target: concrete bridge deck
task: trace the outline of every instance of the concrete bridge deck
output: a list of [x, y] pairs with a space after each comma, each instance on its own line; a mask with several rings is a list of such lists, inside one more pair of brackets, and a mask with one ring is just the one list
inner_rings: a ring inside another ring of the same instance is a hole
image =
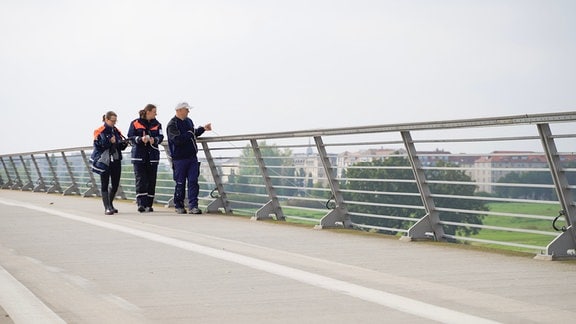
[[404, 243], [396, 239], [341, 230], [321, 230], [285, 224], [251, 221], [246, 218], [220, 215], [177, 215], [170, 209], [158, 207], [154, 213], [139, 214], [131, 202], [118, 202], [119, 215], [105, 217], [99, 199], [0, 190], [0, 306], [0, 323], [366, 323], [574, 323], [576, 319], [576, 262], [534, 261], [531, 255], [513, 256], [436, 243]]

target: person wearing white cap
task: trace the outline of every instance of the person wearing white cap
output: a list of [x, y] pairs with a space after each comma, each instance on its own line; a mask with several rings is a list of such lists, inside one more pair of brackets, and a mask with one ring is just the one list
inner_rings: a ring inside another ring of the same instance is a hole
[[199, 186], [198, 182], [199, 172], [199, 164], [197, 156], [198, 150], [196, 138], [200, 136], [206, 131], [212, 130], [211, 123], [195, 128], [193, 121], [188, 117], [189, 111], [192, 107], [187, 102], [181, 102], [176, 105], [175, 110], [175, 115], [169, 122], [166, 127], [168, 139], [169, 149], [172, 161], [173, 173], [173, 177], [176, 182], [174, 196], [174, 202], [176, 213], [181, 214], [187, 213], [184, 204], [184, 200], [187, 186], [188, 196], [188, 205], [190, 214], [201, 214], [202, 212], [198, 207], [198, 202]]

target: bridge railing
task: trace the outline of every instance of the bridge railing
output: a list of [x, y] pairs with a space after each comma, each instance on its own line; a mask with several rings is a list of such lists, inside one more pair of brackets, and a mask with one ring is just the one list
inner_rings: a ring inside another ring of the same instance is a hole
[[[573, 226], [576, 215], [573, 192], [576, 180], [575, 127], [576, 111], [544, 114], [325, 129], [200, 138], [201, 184], [200, 205], [210, 212], [232, 213], [262, 219], [308, 223], [318, 228], [345, 227], [399, 236], [403, 240], [438, 240], [495, 246], [524, 251], [537, 251], [540, 258], [572, 258], [576, 253], [576, 233]], [[69, 195], [99, 196], [99, 178], [89, 171], [92, 146], [47, 151], [0, 155], [0, 185], [2, 189], [22, 190]], [[158, 175], [156, 201], [172, 207], [173, 182], [170, 159], [164, 145]], [[134, 200], [134, 177], [128, 149], [124, 154], [120, 197]]]

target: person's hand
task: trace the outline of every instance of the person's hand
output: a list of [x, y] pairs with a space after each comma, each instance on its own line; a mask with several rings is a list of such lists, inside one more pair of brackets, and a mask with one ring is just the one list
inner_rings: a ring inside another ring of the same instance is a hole
[[207, 131], [211, 131], [212, 129], [211, 123], [207, 123], [209, 124], [204, 125], [204, 129]]
[[154, 137], [151, 137], [147, 136], [149, 139], [149, 141], [151, 145], [154, 144]]
[[149, 141], [149, 135], [143, 135], [141, 139], [144, 144], [148, 143]]
[[113, 144], [116, 143], [116, 139], [115, 136], [113, 136], [110, 138], [110, 142]]

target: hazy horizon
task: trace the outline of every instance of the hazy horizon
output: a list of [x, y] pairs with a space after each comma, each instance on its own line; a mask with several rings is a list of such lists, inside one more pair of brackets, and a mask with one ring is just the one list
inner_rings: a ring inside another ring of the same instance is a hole
[[93, 130], [102, 123], [101, 116], [111, 109], [118, 114], [118, 127], [126, 134], [130, 122], [147, 103], [158, 105], [158, 120], [165, 126], [174, 113], [174, 105], [183, 100], [194, 106], [190, 116], [198, 126], [211, 121], [215, 130], [205, 136], [231, 135], [504, 116], [542, 113], [576, 111], [576, 1], [564, 0], [409, 1], [389, 0], [336, 0], [250, 1], [209, 0], [133, 1], [2, 0], [0, 6], [0, 103], [6, 122], [0, 129], [0, 154], [91, 146]]

